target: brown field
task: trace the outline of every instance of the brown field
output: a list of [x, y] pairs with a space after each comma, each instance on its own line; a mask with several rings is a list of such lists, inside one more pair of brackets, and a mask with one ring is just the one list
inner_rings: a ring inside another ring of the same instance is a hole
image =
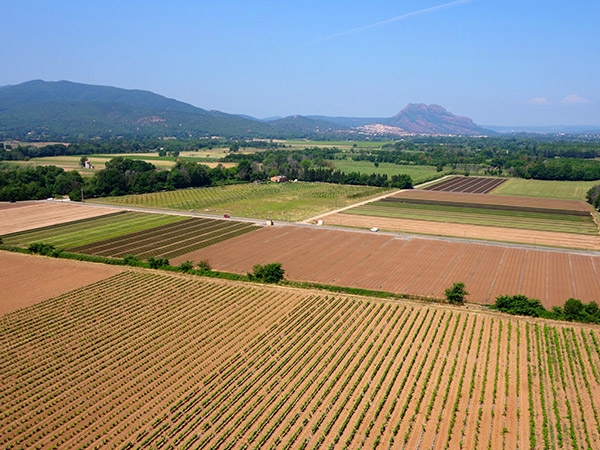
[[251, 272], [254, 264], [281, 262], [289, 279], [341, 286], [348, 286], [444, 299], [444, 291], [455, 282], [464, 282], [470, 294], [468, 301], [492, 304], [497, 296], [521, 294], [540, 299], [546, 308], [563, 304], [571, 296], [587, 302], [600, 300], [600, 255], [563, 251], [515, 247], [451, 240], [393, 236], [381, 234], [289, 226], [258, 230], [174, 259], [171, 264], [176, 265], [186, 260], [205, 260], [216, 270], [242, 273]]
[[122, 268], [113, 266], [36, 256], [0, 251], [0, 279], [2, 279], [2, 291], [0, 295], [0, 316], [7, 313], [62, 294], [77, 288], [82, 287], [109, 277], [122, 271]]
[[80, 203], [75, 203], [51, 201], [26, 201], [28, 202], [6, 203], [0, 203], [0, 235], [38, 228], [87, 218], [100, 216], [114, 212], [119, 210], [112, 208], [101, 208], [88, 206]]
[[373, 227], [389, 231], [461, 238], [468, 238], [513, 243], [527, 244], [588, 250], [600, 250], [600, 236], [597, 236], [523, 229], [448, 223], [383, 217], [342, 214], [331, 214], [323, 218], [325, 225], [337, 225], [367, 229]]
[[139, 270], [120, 274], [31, 307], [0, 316], [0, 447], [5, 448], [292, 448], [409, 448], [492, 449], [503, 448], [597, 448], [600, 441], [600, 333], [597, 327], [523, 319], [469, 309], [325, 294], [321, 292], [230, 282]]

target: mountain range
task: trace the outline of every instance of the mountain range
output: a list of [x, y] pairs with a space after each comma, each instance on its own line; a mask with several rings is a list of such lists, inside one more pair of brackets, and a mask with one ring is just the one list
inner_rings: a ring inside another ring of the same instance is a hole
[[31, 141], [84, 139], [118, 137], [176, 137], [181, 138], [219, 136], [234, 138], [345, 138], [394, 137], [410, 135], [486, 135], [495, 133], [475, 124], [471, 119], [454, 115], [439, 105], [409, 104], [396, 115], [388, 118], [366, 118], [311, 116], [293, 116], [260, 120], [252, 117], [207, 110], [147, 91], [83, 84], [66, 81], [50, 82], [34, 80], [17, 85], [0, 87], [0, 140], [15, 139]]

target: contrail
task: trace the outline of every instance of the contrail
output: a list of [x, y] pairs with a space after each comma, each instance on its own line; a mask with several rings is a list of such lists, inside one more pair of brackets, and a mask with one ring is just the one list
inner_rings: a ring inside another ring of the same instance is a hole
[[419, 15], [427, 14], [432, 12], [470, 2], [472, 0], [457, 0], [452, 2], [411, 12], [395, 17], [371, 24], [348, 30], [334, 34], [298, 45], [297, 48], [305, 47], [343, 36], [363, 31], [413, 17]]

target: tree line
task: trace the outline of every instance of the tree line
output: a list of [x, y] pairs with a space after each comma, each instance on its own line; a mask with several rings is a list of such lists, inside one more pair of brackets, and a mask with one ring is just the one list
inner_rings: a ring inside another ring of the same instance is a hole
[[508, 314], [537, 317], [556, 320], [560, 320], [585, 323], [600, 324], [600, 308], [596, 302], [585, 303], [578, 299], [572, 298], [568, 299], [562, 307], [556, 306], [549, 310], [544, 307], [538, 299], [531, 299], [521, 294], [510, 296], [506, 295], [497, 297], [495, 302], [492, 308]]
[[[177, 160], [172, 170], [158, 170], [154, 164], [145, 161], [118, 156], [107, 162], [104, 169], [100, 170], [90, 177], [83, 177], [76, 171], [68, 171], [54, 166], [20, 167], [8, 166], [0, 167], [0, 201], [38, 200], [58, 196], [67, 196], [74, 201], [80, 201], [84, 198], [138, 194], [195, 187], [202, 187], [256, 181], [266, 181], [272, 173], [287, 175], [291, 178], [297, 176], [300, 180], [329, 182], [330, 183], [401, 187], [406, 188], [413, 187], [410, 177], [404, 175], [394, 176], [389, 179], [386, 175], [363, 175], [355, 173], [346, 174], [329, 168], [315, 169], [299, 167], [293, 170], [294, 165], [280, 167], [280, 171], [272, 172], [274, 166], [266, 166], [246, 160], [241, 160], [237, 167], [225, 168], [222, 164], [213, 168], [191, 161]], [[81, 162], [85, 163], [85, 157], [81, 157]]]

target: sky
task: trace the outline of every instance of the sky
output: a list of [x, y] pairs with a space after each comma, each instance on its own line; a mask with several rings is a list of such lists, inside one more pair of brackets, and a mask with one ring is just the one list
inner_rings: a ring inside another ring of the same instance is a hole
[[410, 103], [440, 104], [454, 114], [468, 117], [480, 125], [514, 126], [575, 125], [600, 125], [600, 0], [374, 0], [360, 2], [335, 0], [274, 1], [264, 0], [127, 0], [0, 0], [1, 33], [0, 44], [0, 86], [18, 84], [30, 80], [69, 81], [151, 91], [201, 108], [262, 118], [297, 114], [358, 117], [391, 117]]

